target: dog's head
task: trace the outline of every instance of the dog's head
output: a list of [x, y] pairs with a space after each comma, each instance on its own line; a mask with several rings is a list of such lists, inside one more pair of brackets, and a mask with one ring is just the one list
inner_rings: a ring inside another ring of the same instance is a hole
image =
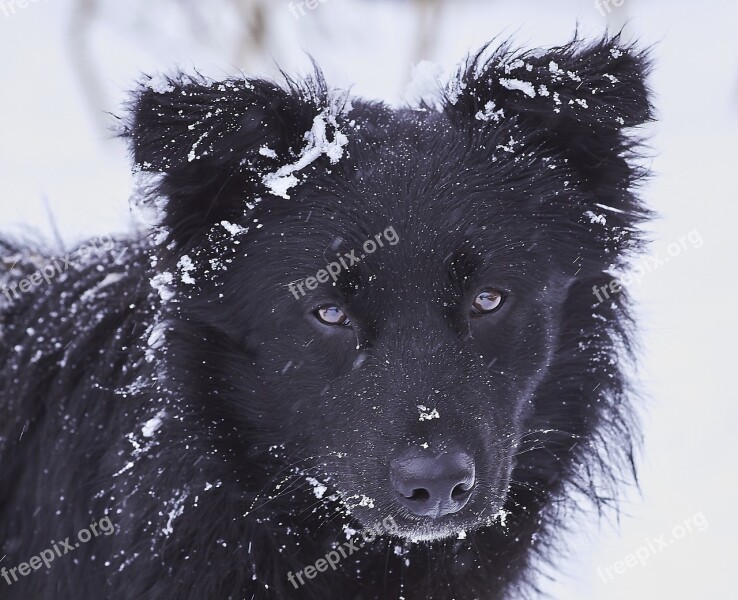
[[259, 464], [272, 473], [270, 496], [301, 497], [278, 473], [307, 477], [321, 501], [337, 500], [365, 526], [392, 515], [403, 538], [436, 539], [491, 523], [525, 508], [513, 490], [534, 490], [537, 499], [567, 472], [574, 446], [603, 418], [594, 396], [576, 392], [612, 367], [597, 364], [598, 307], [590, 289], [638, 243], [633, 228], [644, 215], [631, 191], [638, 174], [628, 162], [633, 143], [624, 132], [650, 119], [642, 56], [612, 39], [588, 46], [579, 43], [538, 53], [482, 52], [463, 66], [434, 104], [396, 110], [329, 91], [320, 76], [283, 87], [261, 80], [234, 80], [218, 83], [180, 77], [147, 82], [137, 94], [129, 127], [135, 162], [142, 170], [161, 174], [155, 193], [164, 200], [155, 278], [170, 305], [169, 362], [228, 450], [227, 465], [245, 486]]

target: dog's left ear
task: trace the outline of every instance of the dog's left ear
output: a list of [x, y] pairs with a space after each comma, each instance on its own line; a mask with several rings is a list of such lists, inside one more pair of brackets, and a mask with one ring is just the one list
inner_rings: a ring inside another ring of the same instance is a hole
[[488, 58], [487, 47], [468, 61], [450, 84], [446, 93], [444, 110], [459, 127], [476, 129], [489, 128], [491, 134], [502, 120], [513, 119], [524, 132], [533, 132], [541, 146], [567, 158], [570, 167], [578, 173], [582, 184], [594, 191], [603, 186], [627, 186], [633, 173], [627, 166], [625, 154], [635, 145], [625, 133], [626, 129], [646, 123], [652, 119], [652, 110], [645, 81], [649, 68], [648, 55], [622, 43], [617, 35], [588, 45], [576, 40], [565, 46], [544, 51], [515, 53], [504, 46]]
[[[170, 240], [182, 245], [200, 237], [221, 220], [241, 221], [259, 196], [269, 194], [289, 199], [287, 190], [321, 161], [336, 162], [348, 140], [340, 131], [338, 122], [347, 108], [347, 96], [329, 93], [321, 73], [316, 70], [316, 74], [299, 83], [290, 79], [284, 87], [263, 79], [233, 79], [217, 82], [197, 76], [147, 77], [133, 94], [128, 117], [122, 136], [129, 140], [133, 161], [137, 170], [159, 176], [146, 199], [164, 200], [160, 223], [168, 233], [167, 244]], [[310, 160], [303, 156], [308, 151]]]

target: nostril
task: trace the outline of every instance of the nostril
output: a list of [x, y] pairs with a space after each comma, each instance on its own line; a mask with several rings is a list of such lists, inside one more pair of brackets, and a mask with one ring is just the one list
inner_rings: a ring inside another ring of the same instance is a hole
[[471, 490], [474, 486], [474, 484], [460, 483], [454, 487], [451, 494], [451, 498], [455, 501], [461, 501], [469, 494]]
[[430, 493], [425, 489], [419, 488], [413, 490], [411, 496], [408, 497], [408, 500], [418, 502], [424, 502], [430, 500]]

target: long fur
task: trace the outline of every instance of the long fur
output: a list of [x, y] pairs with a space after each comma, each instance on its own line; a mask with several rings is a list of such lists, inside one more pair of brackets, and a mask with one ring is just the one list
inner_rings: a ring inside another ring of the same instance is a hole
[[[0, 296], [0, 542], [9, 568], [108, 514], [116, 529], [10, 585], [0, 580], [3, 598], [218, 599], [497, 599], [534, 593], [535, 567], [548, 560], [566, 525], [561, 516], [583, 496], [600, 508], [616, 504], [617, 491], [634, 471], [633, 452], [638, 440], [625, 368], [632, 354], [632, 325], [625, 291], [598, 303], [592, 288], [608, 285], [643, 243], [638, 227], [649, 215], [635, 193], [644, 173], [636, 164], [641, 141], [632, 129], [651, 120], [646, 55], [614, 38], [532, 52], [486, 48], [464, 63], [433, 105], [395, 109], [329, 89], [321, 75], [281, 86], [258, 78], [211, 82], [195, 75], [145, 80], [133, 96], [124, 130], [136, 169], [149, 178], [146, 203], [159, 210], [159, 226], [144, 240], [119, 240], [109, 250], [92, 252], [46, 284], [18, 296]], [[463, 534], [424, 542], [411, 540], [432, 529], [394, 504], [381, 463], [422, 438], [432, 444], [468, 443], [477, 451], [479, 472], [492, 473], [499, 457], [511, 463], [507, 486], [482, 479], [478, 496], [453, 524]], [[358, 311], [357, 338], [315, 330], [306, 320], [308, 299], [295, 301], [287, 286], [392, 225], [401, 241], [378, 251], [321, 293], [342, 295]], [[465, 285], [480, 274], [505, 281], [516, 296], [504, 320], [459, 324], [455, 306], [469, 295]], [[393, 516], [401, 526], [295, 590], [286, 577], [317, 561], [356, 529]], [[342, 148], [337, 162], [324, 154], [299, 171], [287, 197], [270, 194], [267, 175], [297, 160], [318, 117], [328, 141]], [[5, 286], [29, 276], [54, 257], [7, 240], [0, 247]], [[433, 401], [442, 418], [419, 424], [416, 405]]]

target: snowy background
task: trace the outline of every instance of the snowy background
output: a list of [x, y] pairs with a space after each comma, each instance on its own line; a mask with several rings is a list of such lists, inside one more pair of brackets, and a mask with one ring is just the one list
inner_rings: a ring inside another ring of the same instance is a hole
[[[559, 44], [570, 39], [577, 24], [583, 36], [594, 36], [627, 23], [627, 37], [655, 45], [656, 68], [651, 81], [660, 120], [653, 128], [654, 179], [646, 190], [648, 200], [662, 217], [655, 224], [653, 253], [668, 259], [630, 287], [640, 306], [643, 348], [640, 375], [649, 402], [644, 412], [646, 442], [641, 463], [641, 491], [630, 494], [621, 524], [574, 523], [573, 555], [562, 561], [565, 575], [543, 587], [560, 600], [738, 599], [734, 575], [738, 529], [736, 511], [738, 488], [738, 395], [728, 376], [736, 363], [738, 268], [731, 234], [738, 216], [738, 35], [738, 3], [713, 0], [611, 0], [611, 11], [592, 0], [453, 0], [445, 3], [432, 0], [322, 0], [312, 11], [283, 0], [29, 0], [23, 8], [17, 0], [0, 0], [0, 228], [17, 232], [31, 227], [68, 244], [96, 234], [125, 232], [132, 226], [128, 205], [131, 181], [125, 146], [110, 135], [109, 126], [140, 72], [170, 72], [177, 67], [216, 76], [244, 73], [275, 76], [277, 63], [292, 74], [310, 69], [306, 51], [318, 60], [333, 85], [352, 86], [355, 93], [398, 103], [407, 98], [412, 64], [431, 59], [449, 70], [468, 51], [497, 36], [510, 37], [523, 46]], [[638, 551], [644, 562], [615, 571], [613, 565]], [[669, 244], [686, 239], [678, 252]]]

